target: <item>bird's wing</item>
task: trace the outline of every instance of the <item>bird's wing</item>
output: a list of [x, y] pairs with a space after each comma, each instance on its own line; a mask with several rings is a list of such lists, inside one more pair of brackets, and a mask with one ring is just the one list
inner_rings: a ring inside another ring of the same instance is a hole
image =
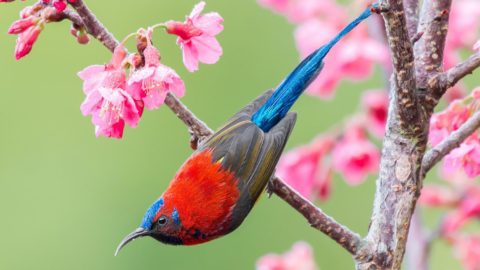
[[244, 108], [227, 122], [222, 128], [205, 141], [201, 143], [198, 150], [211, 149], [213, 152], [213, 160], [221, 162], [223, 168], [235, 174], [238, 180], [238, 187], [240, 191], [240, 198], [234, 210], [234, 214], [233, 219], [234, 227], [238, 226], [253, 206], [255, 202], [265, 188], [274, 171], [281, 154], [296, 120], [296, 113], [288, 113], [282, 120], [267, 133], [263, 132], [258, 126], [251, 122], [251, 116], [265, 101], [271, 94], [271, 92], [267, 92]]

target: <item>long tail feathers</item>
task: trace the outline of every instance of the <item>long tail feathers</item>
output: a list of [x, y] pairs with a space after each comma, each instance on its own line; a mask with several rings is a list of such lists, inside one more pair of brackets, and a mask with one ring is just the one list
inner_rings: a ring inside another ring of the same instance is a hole
[[295, 102], [302, 93], [318, 75], [322, 69], [324, 64], [323, 60], [330, 50], [338, 41], [352, 30], [361, 22], [370, 16], [372, 7], [368, 7], [363, 13], [344, 28], [329, 42], [315, 51], [306, 58], [293, 70], [279, 86], [270, 98], [266, 102], [252, 117], [252, 121], [265, 132], [269, 131], [275, 125], [285, 116]]

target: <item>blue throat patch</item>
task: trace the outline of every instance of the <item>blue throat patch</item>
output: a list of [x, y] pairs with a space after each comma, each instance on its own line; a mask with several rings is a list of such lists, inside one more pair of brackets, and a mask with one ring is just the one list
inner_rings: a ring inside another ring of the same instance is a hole
[[174, 208], [172, 214], [172, 218], [176, 225], [180, 225], [180, 220], [178, 212], [176, 208]]
[[152, 226], [153, 222], [153, 220], [156, 214], [161, 208], [164, 204], [164, 199], [162, 198], [160, 198], [149, 207], [144, 216], [142, 222], [141, 227], [147, 230], [150, 230]]

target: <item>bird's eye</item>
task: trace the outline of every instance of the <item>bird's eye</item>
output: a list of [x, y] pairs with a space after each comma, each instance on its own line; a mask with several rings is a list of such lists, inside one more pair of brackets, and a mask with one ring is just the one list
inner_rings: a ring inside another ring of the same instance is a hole
[[167, 222], [168, 221], [166, 217], [165, 216], [161, 216], [157, 221], [158, 225], [161, 226], [165, 225]]

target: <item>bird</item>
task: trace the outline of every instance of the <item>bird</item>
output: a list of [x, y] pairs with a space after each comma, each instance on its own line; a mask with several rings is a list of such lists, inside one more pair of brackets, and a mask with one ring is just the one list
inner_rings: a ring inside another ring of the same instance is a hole
[[145, 212], [140, 227], [129, 234], [121, 241], [115, 252], [115, 256], [128, 243], [137, 238], [149, 236], [165, 244], [190, 246], [207, 242], [230, 233], [240, 226], [266, 187], [273, 174], [278, 161], [296, 121], [296, 112], [288, 112], [300, 95], [318, 75], [324, 66], [324, 59], [332, 47], [343, 37], [371, 15], [373, 8], [369, 7], [358, 17], [351, 22], [326, 44], [316, 50], [301, 62], [284, 80], [275, 91], [267, 91], [239, 111], [211, 136], [199, 143], [197, 148], [177, 172], [166, 191]]

